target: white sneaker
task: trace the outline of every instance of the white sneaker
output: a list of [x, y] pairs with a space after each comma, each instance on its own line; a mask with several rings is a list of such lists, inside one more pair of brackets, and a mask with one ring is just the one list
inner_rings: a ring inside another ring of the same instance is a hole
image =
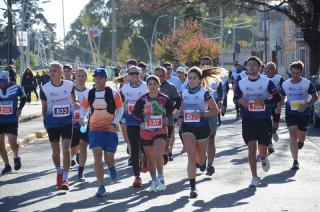
[[161, 191], [165, 191], [167, 186], [166, 185], [163, 178], [158, 178], [157, 180], [158, 190]]
[[270, 168], [270, 163], [268, 159], [268, 158], [263, 159], [265, 160], [261, 160], [262, 164], [262, 168], [264, 172], [268, 172]]
[[150, 191], [148, 192], [157, 192], [157, 182], [156, 181], [152, 181], [148, 190]]
[[256, 187], [260, 184], [260, 180], [259, 177], [253, 177], [250, 184], [249, 183], [249, 187]]

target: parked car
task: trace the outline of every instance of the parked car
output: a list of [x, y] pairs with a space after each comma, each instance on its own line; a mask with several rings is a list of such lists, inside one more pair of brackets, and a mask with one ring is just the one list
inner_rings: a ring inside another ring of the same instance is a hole
[[[315, 103], [312, 110], [311, 117], [311, 122], [315, 128], [320, 128], [320, 97]], [[314, 85], [317, 91], [319, 96], [320, 96], [320, 75], [315, 75], [311, 77], [310, 80]]]

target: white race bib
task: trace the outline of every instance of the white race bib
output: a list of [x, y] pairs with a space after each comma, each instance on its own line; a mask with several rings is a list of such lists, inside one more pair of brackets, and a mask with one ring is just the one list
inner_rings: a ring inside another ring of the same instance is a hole
[[197, 115], [192, 114], [195, 112], [199, 112], [199, 110], [185, 110], [184, 113], [184, 122], [200, 122], [200, 117]]
[[0, 103], [0, 115], [12, 115], [13, 113], [13, 103], [11, 102], [7, 103]]
[[305, 101], [303, 100], [298, 100], [294, 101], [290, 101], [290, 104], [291, 110], [296, 111], [300, 108], [301, 105], [305, 104]]
[[256, 112], [260, 112], [265, 111], [265, 105], [264, 103], [260, 104], [259, 104], [254, 101], [249, 101], [249, 103], [248, 107], [249, 111]]
[[145, 127], [149, 129], [157, 129], [162, 128], [162, 116], [151, 116], [149, 120], [146, 122], [145, 123]]
[[131, 114], [134, 108], [135, 104], [129, 103], [128, 104], [128, 114]]
[[66, 117], [70, 115], [70, 105], [54, 105], [53, 108], [53, 117], [59, 118], [60, 117]]

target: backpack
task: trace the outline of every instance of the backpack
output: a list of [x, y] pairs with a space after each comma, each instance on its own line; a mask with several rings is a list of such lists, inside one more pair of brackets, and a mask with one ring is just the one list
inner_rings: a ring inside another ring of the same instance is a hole
[[[105, 89], [105, 93], [104, 97], [105, 101], [107, 104], [107, 112], [111, 114], [115, 114], [115, 108], [116, 110], [115, 101], [113, 96], [113, 92], [111, 88], [110, 87], [106, 87]], [[94, 88], [90, 90], [88, 94], [88, 102], [91, 108], [91, 112], [92, 114], [94, 110], [93, 106], [93, 102], [95, 101], [95, 96], [96, 88]]]

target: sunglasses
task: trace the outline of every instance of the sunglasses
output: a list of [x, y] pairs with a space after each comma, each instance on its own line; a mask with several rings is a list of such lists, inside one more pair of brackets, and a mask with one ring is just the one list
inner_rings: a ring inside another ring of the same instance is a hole
[[129, 72], [131, 73], [127, 73], [132, 76], [135, 75], [139, 75], [141, 73], [137, 72]]

